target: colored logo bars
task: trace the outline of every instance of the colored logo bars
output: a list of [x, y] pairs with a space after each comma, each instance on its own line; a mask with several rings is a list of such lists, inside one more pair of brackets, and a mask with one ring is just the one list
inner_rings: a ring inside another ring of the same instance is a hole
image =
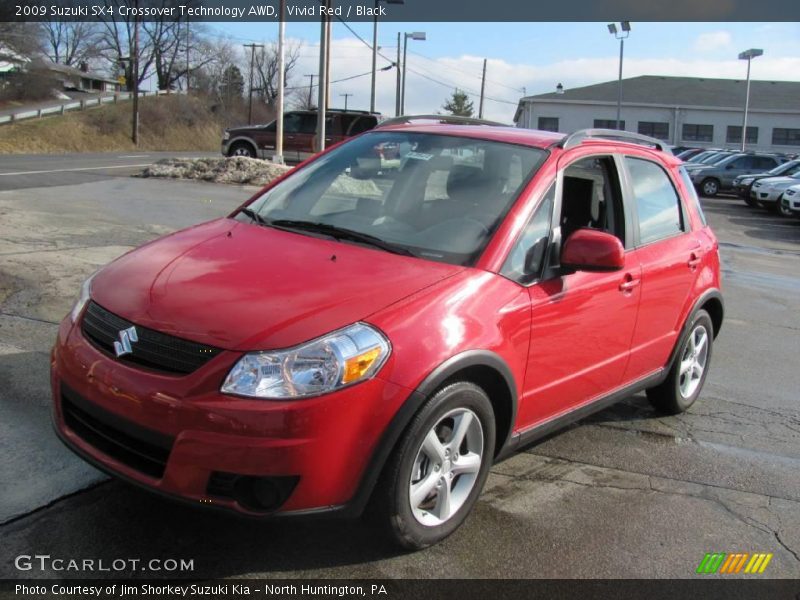
[[701, 574], [712, 574], [716, 573], [725, 574], [736, 574], [740, 573], [751, 574], [763, 573], [774, 555], [771, 553], [732, 553], [728, 554], [724, 553], [707, 553], [697, 568], [696, 573]]

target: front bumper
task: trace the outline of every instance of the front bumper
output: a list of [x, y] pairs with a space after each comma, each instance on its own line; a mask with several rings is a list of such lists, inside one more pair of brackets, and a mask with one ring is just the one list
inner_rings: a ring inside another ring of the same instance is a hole
[[800, 194], [794, 193], [796, 194], [790, 195], [784, 194], [781, 200], [782, 205], [792, 211], [795, 216], [800, 216]]
[[758, 188], [754, 187], [750, 193], [750, 197], [755, 200], [762, 203], [774, 203], [778, 201], [784, 190], [765, 190], [762, 188]]
[[[90, 343], [67, 317], [61, 324], [51, 358], [51, 378], [54, 425], [59, 437], [80, 456], [110, 473], [151, 490], [200, 505], [220, 507], [251, 515], [333, 510], [347, 505], [355, 496], [368, 463], [385, 429], [411, 391], [378, 378], [320, 397], [291, 401], [264, 401], [223, 395], [217, 389], [240, 353], [222, 352], [189, 376], [171, 376], [123, 364]], [[253, 501], [253, 487], [264, 483], [279, 487], [283, 495], [274, 505]]]

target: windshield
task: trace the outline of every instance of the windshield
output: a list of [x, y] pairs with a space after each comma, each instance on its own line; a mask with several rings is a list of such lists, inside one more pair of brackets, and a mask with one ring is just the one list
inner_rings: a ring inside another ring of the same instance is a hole
[[732, 156], [727, 153], [718, 153], [710, 156], [703, 160], [703, 164], [710, 165], [715, 165]]
[[[475, 261], [523, 188], [548, 155], [540, 149], [492, 141], [420, 133], [376, 131], [356, 138], [311, 163], [266, 192], [248, 206], [263, 224], [293, 229], [306, 234], [328, 234], [351, 244], [369, 240], [336, 235], [336, 228], [367, 235], [399, 250], [421, 257], [453, 264], [470, 265]], [[315, 228], [303, 227], [299, 222], [317, 224]], [[255, 220], [241, 212], [237, 219]]]
[[800, 161], [795, 160], [780, 165], [767, 172], [767, 174], [772, 175], [782, 175], [793, 176], [798, 173], [800, 173]]

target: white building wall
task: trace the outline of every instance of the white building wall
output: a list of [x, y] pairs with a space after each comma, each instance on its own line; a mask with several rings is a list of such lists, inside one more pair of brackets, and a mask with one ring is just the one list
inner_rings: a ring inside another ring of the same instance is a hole
[[[737, 148], [739, 144], [726, 142], [728, 125], [741, 126], [743, 113], [741, 108], [736, 109], [692, 107], [686, 108], [681, 107], [630, 105], [622, 104], [621, 118], [625, 123], [625, 130], [637, 132], [640, 121], [669, 123], [669, 136], [667, 140], [670, 144], [698, 147], [722, 147]], [[616, 103], [560, 102], [544, 100], [524, 103], [517, 126], [538, 129], [538, 117], [554, 117], [559, 119], [559, 131], [565, 133], [593, 127], [595, 119], [616, 120]], [[758, 127], [758, 138], [755, 144], [747, 144], [747, 149], [791, 152], [800, 152], [800, 146], [772, 145], [773, 128], [787, 128], [800, 129], [800, 105], [797, 112], [772, 112], [753, 110], [748, 111], [748, 127]], [[705, 142], [682, 139], [683, 124], [713, 125], [713, 141]]]

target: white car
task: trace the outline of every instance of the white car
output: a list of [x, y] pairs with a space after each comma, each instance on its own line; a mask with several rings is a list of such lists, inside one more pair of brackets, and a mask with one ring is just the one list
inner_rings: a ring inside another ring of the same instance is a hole
[[788, 177], [772, 177], [759, 180], [752, 184], [750, 193], [750, 197], [766, 208], [780, 212], [781, 208], [780, 200], [785, 191], [791, 187], [800, 184], [800, 176], [792, 176]]
[[780, 203], [780, 213], [786, 216], [790, 215], [800, 218], [800, 183], [785, 190]]

